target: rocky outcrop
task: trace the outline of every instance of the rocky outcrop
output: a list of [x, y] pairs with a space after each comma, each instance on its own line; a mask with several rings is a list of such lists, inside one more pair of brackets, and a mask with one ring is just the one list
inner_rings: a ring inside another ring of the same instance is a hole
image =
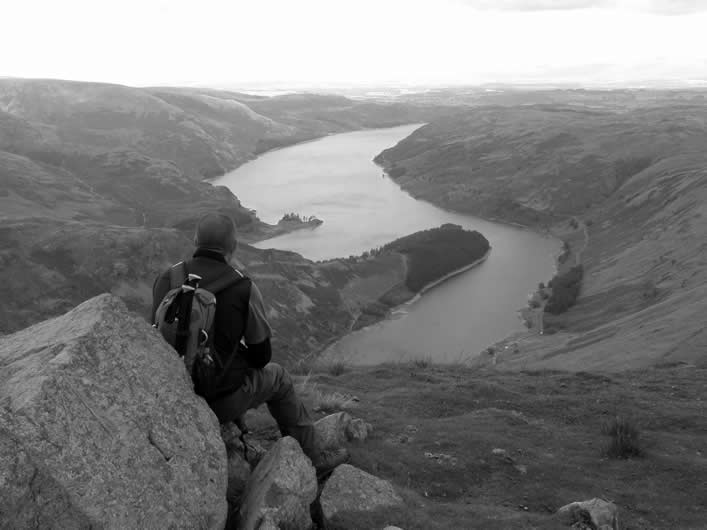
[[243, 530], [274, 528], [284, 527], [295, 530], [311, 528], [310, 506], [317, 496], [317, 485], [316, 474], [310, 460], [305, 456], [296, 440], [290, 437], [284, 437], [276, 443], [259, 463], [248, 480], [239, 515], [239, 528]]
[[620, 530], [619, 523], [618, 510], [615, 504], [598, 498], [594, 498], [590, 500], [573, 502], [560, 508], [557, 513], [558, 519], [574, 528], [578, 525], [586, 525], [586, 527], [596, 530]]
[[129, 313], [121, 300], [109, 295], [102, 295], [85, 302], [68, 313], [0, 339], [0, 481], [0, 528], [89, 528], [155, 528], [159, 527], [222, 528], [226, 517], [226, 454], [216, 418], [204, 402], [192, 392], [190, 380], [175, 353], [143, 319]]
[[366, 512], [381, 508], [401, 506], [403, 502], [390, 483], [363, 471], [349, 464], [343, 464], [335, 469], [322, 491], [320, 501], [323, 517], [326, 522], [330, 522], [337, 514], [344, 513]]

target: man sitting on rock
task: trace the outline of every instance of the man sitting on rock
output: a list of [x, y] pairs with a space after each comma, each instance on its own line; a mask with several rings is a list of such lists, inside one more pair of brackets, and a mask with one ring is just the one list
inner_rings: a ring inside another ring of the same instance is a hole
[[[216, 309], [214, 323], [214, 347], [225, 367], [219, 388], [213, 389], [204, 397], [222, 424], [239, 420], [247, 410], [266, 403], [283, 436], [289, 435], [296, 439], [315, 467], [319, 477], [324, 475], [349, 458], [346, 449], [327, 451], [321, 450], [310, 413], [296, 394], [291, 377], [281, 365], [271, 362], [271, 329], [266, 317], [261, 294], [255, 284], [229, 264], [237, 246], [236, 225], [228, 215], [210, 212], [200, 219], [196, 228], [195, 241], [196, 250], [192, 259], [185, 263], [187, 273], [199, 275], [203, 286], [230, 274], [235, 276], [234, 282], [216, 294]], [[153, 300], [152, 319], [154, 324], [157, 308], [168, 291], [176, 286], [170, 284], [170, 268], [157, 278], [153, 287]]]

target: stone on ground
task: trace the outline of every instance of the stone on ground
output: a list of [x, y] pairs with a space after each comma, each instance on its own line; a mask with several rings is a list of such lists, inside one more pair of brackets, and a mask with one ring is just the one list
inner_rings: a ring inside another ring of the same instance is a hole
[[346, 412], [339, 412], [328, 415], [322, 418], [315, 423], [315, 428], [317, 431], [323, 449], [328, 449], [341, 447], [346, 441], [364, 441], [372, 430], [372, 426], [361, 419], [357, 418], [353, 418]]
[[560, 508], [557, 513], [560, 520], [569, 525], [580, 523], [590, 523], [598, 530], [619, 530], [618, 510], [615, 504], [598, 498], [594, 498], [590, 500], [574, 502]]
[[363, 420], [359, 418], [353, 418], [349, 423], [346, 428], [346, 438], [350, 441], [361, 441], [365, 440], [372, 431], [372, 427], [370, 423], [367, 423]]
[[0, 338], [0, 467], [0, 528], [90, 528], [164, 528], [169, 527], [222, 528], [226, 517], [226, 455], [217, 420], [204, 401], [193, 393], [189, 377], [173, 349], [143, 319], [129, 313], [122, 301], [108, 294], [87, 301], [64, 315]]
[[342, 446], [347, 440], [347, 429], [353, 419], [347, 412], [339, 412], [323, 417], [315, 423], [315, 428], [318, 434], [322, 450], [323, 449], [337, 448]]
[[246, 485], [251, 473], [251, 468], [249, 463], [244, 459], [243, 454], [240, 449], [231, 448], [227, 450], [228, 468], [228, 474], [227, 497], [229, 504], [237, 503], [240, 499], [246, 487]]
[[342, 464], [336, 468], [324, 486], [320, 498], [323, 518], [329, 524], [338, 513], [352, 513], [359, 512], [363, 513], [380, 508], [400, 506], [404, 502], [389, 482], [374, 476], [348, 464]]
[[315, 500], [317, 493], [316, 473], [309, 459], [305, 456], [296, 440], [290, 437], [284, 437], [273, 445], [271, 449], [259, 463], [249, 478], [240, 508], [240, 529], [245, 530], [282, 527], [294, 530], [311, 528], [310, 504]]

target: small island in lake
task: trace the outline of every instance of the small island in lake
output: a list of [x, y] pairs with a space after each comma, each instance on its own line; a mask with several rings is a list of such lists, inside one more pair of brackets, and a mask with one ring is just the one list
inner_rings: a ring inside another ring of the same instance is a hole
[[277, 225], [279, 226], [283, 225], [287, 226], [302, 227], [302, 228], [309, 227], [315, 228], [324, 222], [315, 216], [310, 216], [306, 217], [296, 213], [291, 212], [283, 215], [283, 217], [278, 221]]
[[[261, 240], [268, 239], [298, 230], [305, 229], [313, 229], [323, 224], [322, 220], [314, 216], [303, 216], [293, 212], [285, 214], [275, 225], [261, 224], [258, 236], [255, 240]], [[254, 238], [246, 238], [246, 242], [252, 242]]]

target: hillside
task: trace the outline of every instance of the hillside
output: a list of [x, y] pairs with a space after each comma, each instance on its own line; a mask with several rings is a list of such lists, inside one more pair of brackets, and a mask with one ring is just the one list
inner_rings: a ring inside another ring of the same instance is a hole
[[[154, 278], [173, 263], [189, 257], [192, 250], [191, 233], [172, 228], [129, 227], [91, 222], [49, 220], [40, 218], [3, 223], [0, 235], [4, 243], [0, 253], [0, 266], [10, 280], [0, 285], [0, 296], [5, 302], [0, 309], [0, 333], [14, 331], [44, 318], [65, 312], [84, 300], [104, 292], [111, 292], [121, 297], [131, 309], [148, 318]], [[268, 317], [275, 330], [274, 344], [278, 360], [296, 359], [315, 353], [356, 326], [377, 321], [385, 317], [390, 306], [412, 297], [420, 288], [405, 288], [407, 280], [424, 273], [428, 279], [435, 280], [457, 267], [460, 262], [450, 261], [442, 270], [420, 262], [413, 270], [406, 265], [407, 249], [389, 249], [364, 257], [341, 259], [315, 263], [295, 253], [275, 250], [260, 250], [242, 243], [237, 254], [237, 266], [256, 281], [265, 298]], [[465, 263], [471, 262], [487, 250], [462, 244], [466, 236], [476, 244], [486, 241], [476, 232], [441, 228], [424, 233], [429, 252], [441, 252], [454, 239], [466, 250]]]
[[707, 141], [707, 108], [680, 104], [637, 108], [629, 111], [589, 110], [563, 106], [537, 106], [478, 108], [428, 124], [376, 158], [400, 184], [414, 195], [452, 209], [549, 230], [566, 239], [572, 239], [569, 223], [574, 216], [587, 226], [588, 243], [580, 257], [586, 271], [578, 304], [552, 323], [559, 332], [539, 337], [534, 331], [514, 337], [499, 345], [497, 362], [509, 367], [543, 367], [561, 369], [621, 369], [678, 361], [705, 363], [703, 321], [706, 308], [705, 245], [704, 205], [707, 198], [707, 158], [703, 152]]
[[[91, 194], [91, 202], [103, 199], [121, 222], [129, 220], [132, 225], [173, 226], [184, 220], [184, 206], [227, 209], [237, 217], [242, 227], [255, 221], [254, 216], [226, 190], [214, 188], [201, 180], [221, 175], [267, 149], [323, 136], [327, 134], [368, 127], [389, 126], [418, 121], [440, 113], [438, 109], [413, 105], [361, 103], [338, 97], [304, 95], [261, 98], [205, 89], [137, 88], [116, 85], [50, 80], [0, 79], [0, 167], [10, 180], [3, 179], [0, 197], [3, 214], [19, 199], [25, 204], [13, 207], [14, 215], [32, 216], [36, 207], [46, 214], [46, 203], [34, 204], [36, 197], [55, 194], [38, 189], [51, 179], [65, 194]], [[67, 207], [61, 211], [69, 216], [74, 212]]]
[[[409, 530], [462, 528], [492, 530], [529, 529], [565, 529], [571, 526], [552, 515], [567, 502], [598, 497], [617, 503], [622, 530], [704, 529], [707, 504], [702, 493], [707, 466], [703, 443], [707, 430], [705, 370], [687, 366], [667, 367], [612, 374], [542, 370], [501, 371], [457, 365], [433, 365], [420, 360], [411, 363], [389, 364], [363, 368], [335, 364], [316, 367], [307, 376], [299, 378], [299, 387], [321, 414], [343, 409], [372, 423], [374, 432], [365, 443], [351, 444], [352, 464], [393, 482], [405, 499], [405, 507], [340, 518], [335, 529], [383, 528], [390, 524]], [[606, 457], [605, 451], [610, 438], [602, 433], [602, 426], [617, 415], [628, 419], [638, 430], [643, 456], [626, 460]]]
[[[271, 226], [263, 223], [226, 188], [212, 186], [203, 179], [225, 173], [267, 149], [334, 133], [367, 127], [398, 125], [436, 115], [442, 111], [427, 106], [357, 102], [345, 98], [303, 94], [266, 98], [210, 89], [172, 88], [138, 88], [116, 85], [50, 80], [0, 79], [0, 264], [13, 280], [0, 287], [5, 303], [0, 310], [0, 333], [9, 332], [63, 311], [100, 292], [111, 291], [122, 296], [132, 308], [146, 314], [153, 279], [158, 271], [189, 254], [195, 222], [204, 211], [221, 210], [236, 218], [241, 241], [253, 241], [305, 226], [294, 221]], [[345, 278], [330, 287], [330, 278], [339, 272], [321, 272], [314, 264], [289, 253], [258, 251], [244, 245], [240, 257], [272, 301], [271, 316], [280, 334], [285, 354], [312, 350], [348, 328], [351, 312], [343, 306], [337, 290], [345, 283]]]

